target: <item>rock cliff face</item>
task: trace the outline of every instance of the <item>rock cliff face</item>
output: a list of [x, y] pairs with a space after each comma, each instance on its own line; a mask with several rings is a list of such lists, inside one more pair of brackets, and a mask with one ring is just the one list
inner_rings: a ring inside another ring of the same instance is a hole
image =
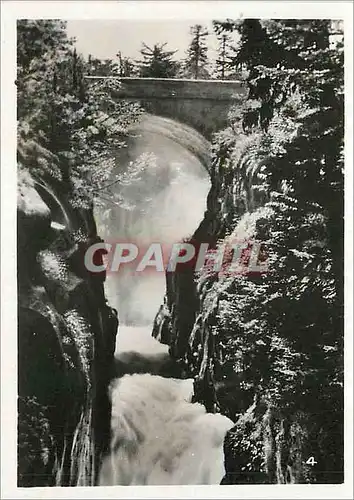
[[84, 252], [88, 245], [97, 239], [96, 227], [91, 210], [73, 209], [67, 201], [65, 183], [34, 180], [27, 169], [19, 170], [18, 223], [18, 431], [18, 486], [87, 486], [95, 484], [100, 459], [109, 442], [110, 407], [107, 395], [107, 386], [112, 375], [116, 332], [118, 324], [117, 315], [106, 303], [103, 288], [104, 276], [90, 276], [84, 266]]
[[[170, 353], [178, 363], [181, 377], [195, 377], [195, 400], [203, 403], [210, 412], [221, 412], [237, 423], [229, 433], [225, 443], [225, 459], [226, 473], [223, 484], [248, 483], [280, 483], [339, 482], [343, 481], [342, 395], [336, 384], [331, 385], [322, 374], [331, 370], [326, 363], [326, 353], [318, 350], [318, 337], [309, 348], [301, 338], [305, 320], [299, 317], [291, 319], [291, 309], [286, 312], [292, 322], [294, 340], [288, 343], [280, 336], [276, 339], [269, 330], [274, 323], [274, 333], [283, 310], [272, 303], [261, 314], [256, 299], [263, 293], [267, 302], [267, 276], [256, 275], [236, 276], [213, 273], [195, 273], [191, 267], [183, 266], [174, 273], [167, 273], [167, 291], [164, 302], [155, 319], [153, 336], [170, 347]], [[263, 186], [262, 177], [266, 164], [265, 157], [254, 164], [248, 154], [247, 144], [239, 158], [235, 158], [226, 145], [214, 152], [211, 173], [211, 186], [204, 218], [190, 241], [196, 246], [205, 241], [214, 247], [226, 242], [231, 235], [236, 241], [254, 239], [269, 242], [270, 235], [278, 229], [272, 206], [275, 194]], [[295, 368], [286, 363], [290, 351], [292, 359], [302, 359]], [[286, 284], [278, 295], [286, 296]], [[270, 282], [275, 272], [270, 271]], [[276, 291], [268, 300], [275, 299]], [[309, 328], [307, 336], [313, 331]]]

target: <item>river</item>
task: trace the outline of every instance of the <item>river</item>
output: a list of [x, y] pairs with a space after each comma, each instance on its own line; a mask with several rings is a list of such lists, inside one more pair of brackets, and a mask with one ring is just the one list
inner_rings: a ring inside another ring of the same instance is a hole
[[[185, 484], [219, 484], [224, 474], [223, 451], [224, 436], [233, 423], [224, 416], [207, 414], [203, 405], [191, 402], [193, 394], [193, 379], [181, 380], [160, 376], [169, 360], [168, 346], [161, 344], [151, 336], [153, 321], [165, 293], [165, 273], [152, 270], [136, 274], [133, 266], [127, 267], [116, 273], [108, 273], [105, 286], [109, 304], [118, 310], [120, 323], [116, 346], [116, 359], [123, 377], [112, 382], [111, 388], [112, 410], [112, 428], [111, 453], [103, 461], [100, 478], [100, 485]], [[108, 205], [95, 211], [100, 235], [108, 241], [133, 241], [142, 247], [153, 242], [167, 247], [192, 235], [202, 218], [206, 207], [206, 199], [210, 184], [207, 172], [198, 160], [179, 144], [169, 138], [143, 131], [135, 140], [134, 147], [129, 149], [129, 158], [124, 159], [126, 163], [146, 161], [149, 168], [143, 168], [138, 180], [127, 186], [121, 193], [128, 207], [113, 209]], [[109, 219], [103, 217], [104, 210], [109, 211]]]

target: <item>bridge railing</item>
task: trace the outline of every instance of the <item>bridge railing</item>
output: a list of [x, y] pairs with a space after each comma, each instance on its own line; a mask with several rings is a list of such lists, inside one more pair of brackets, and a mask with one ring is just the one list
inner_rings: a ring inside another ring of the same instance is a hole
[[85, 78], [89, 80], [114, 80], [122, 83], [121, 87], [112, 91], [117, 98], [124, 99], [177, 99], [190, 100], [192, 99], [216, 101], [237, 101], [246, 93], [246, 89], [242, 81], [236, 80], [204, 80], [182, 79], [154, 78], [123, 77], [113, 76], [96, 76], [86, 75]]

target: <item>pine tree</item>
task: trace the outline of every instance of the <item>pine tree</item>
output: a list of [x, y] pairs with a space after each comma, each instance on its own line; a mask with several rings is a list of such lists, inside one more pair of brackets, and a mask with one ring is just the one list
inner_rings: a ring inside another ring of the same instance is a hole
[[218, 57], [216, 61], [216, 69], [217, 77], [223, 80], [226, 78], [228, 71], [228, 45], [230, 42], [230, 37], [225, 33], [218, 37], [219, 44], [218, 51]]
[[172, 51], [164, 50], [167, 44], [168, 43], [159, 44], [155, 44], [152, 48], [143, 43], [143, 46], [140, 52], [144, 58], [136, 62], [139, 67], [139, 77], [162, 78], [175, 78], [178, 71], [178, 62], [173, 60], [173, 56], [178, 51]]
[[[338, 28], [329, 20], [299, 20], [269, 21], [263, 27], [252, 22], [244, 22], [242, 29], [242, 45], [237, 61], [244, 61], [249, 57], [248, 67], [250, 72], [248, 78], [249, 98], [259, 103], [256, 110], [261, 127], [267, 129], [271, 119], [277, 111], [283, 108], [287, 98], [296, 90], [301, 93], [303, 112], [298, 114], [298, 124], [301, 128], [301, 136], [291, 143], [287, 152], [290, 163], [298, 165], [297, 169], [285, 171], [276, 161], [273, 165], [272, 176], [273, 187], [277, 185], [284, 176], [296, 193], [304, 199], [309, 199], [323, 207], [329, 214], [329, 236], [338, 276], [337, 292], [340, 296], [342, 292], [341, 277], [342, 272], [343, 208], [343, 131], [344, 127], [343, 102], [343, 46], [340, 40], [336, 48], [330, 48], [330, 40], [332, 32], [338, 33]], [[256, 40], [253, 33], [258, 33]], [[284, 157], [280, 162], [284, 165]], [[262, 39], [262, 46], [258, 43]]]
[[185, 76], [195, 79], [202, 78], [208, 78], [209, 74], [207, 70], [208, 62], [208, 49], [206, 39], [209, 33], [204, 26], [197, 24], [191, 27], [190, 32], [192, 39], [187, 52], [187, 56], [184, 63], [184, 72]]
[[223, 28], [223, 24], [218, 21], [213, 21], [213, 28], [218, 40], [218, 46], [217, 50], [218, 54], [217, 58], [215, 62], [215, 68], [216, 78], [223, 79], [230, 77], [232, 72], [232, 66], [230, 62], [234, 48], [232, 46], [232, 40], [230, 34]]

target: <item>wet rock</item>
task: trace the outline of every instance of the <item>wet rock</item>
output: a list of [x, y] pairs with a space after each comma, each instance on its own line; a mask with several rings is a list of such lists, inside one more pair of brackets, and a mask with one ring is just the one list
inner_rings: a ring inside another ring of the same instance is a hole
[[[343, 399], [340, 382], [332, 383], [331, 379], [336, 377], [338, 357], [333, 357], [332, 365], [324, 361], [325, 357], [318, 349], [319, 339], [303, 354], [303, 342], [299, 338], [303, 317], [294, 317], [286, 339], [279, 334], [273, 341], [272, 337], [281, 314], [292, 318], [291, 305], [283, 314], [274, 301], [261, 315], [250, 305], [246, 312], [242, 307], [246, 295], [253, 297], [258, 293], [265, 301], [280, 300], [283, 296], [275, 291], [272, 297], [263, 296], [266, 279], [250, 273], [246, 276], [224, 276], [216, 272], [196, 273], [178, 271], [167, 275], [167, 289], [165, 299], [155, 319], [153, 335], [169, 344], [171, 354], [185, 376], [194, 378], [195, 401], [202, 403], [209, 412], [221, 412], [236, 423], [227, 435], [224, 446], [226, 475], [223, 484], [286, 483], [340, 483], [343, 479]], [[257, 166], [246, 153], [243, 157], [239, 147], [229, 151], [227, 145], [215, 154], [211, 169], [212, 186], [208, 196], [205, 216], [190, 241], [207, 243], [213, 248], [226, 243], [231, 236], [237, 241], [254, 238], [266, 242], [276, 222], [272, 214], [272, 201], [275, 195], [262, 185], [262, 181], [258, 174], [264, 166], [263, 158]], [[284, 361], [284, 354], [290, 358], [303, 361], [298, 370], [287, 371]], [[305, 330], [314, 337], [315, 320]], [[318, 377], [329, 378], [325, 391]], [[289, 390], [284, 390], [281, 380], [286, 380]], [[261, 250], [262, 259], [267, 252], [265, 245]], [[275, 326], [265, 329], [266, 321]], [[307, 462], [313, 456], [316, 463]], [[269, 384], [270, 371], [273, 378]]]
[[55, 188], [58, 202], [52, 203], [53, 196], [43, 200], [48, 189], [38, 188], [27, 170], [21, 170], [19, 177], [18, 224], [18, 275], [19, 305], [18, 344], [19, 354], [18, 435], [18, 486], [87, 486], [96, 484], [100, 458], [107, 449], [109, 438], [110, 406], [107, 393], [108, 384], [114, 373], [114, 351], [118, 320], [117, 316], [105, 301], [102, 277], [98, 280], [83, 271], [83, 264], [79, 257], [73, 260], [72, 255], [78, 255], [77, 234], [81, 234], [80, 242], [87, 247], [95, 236], [95, 224], [91, 210], [69, 210], [61, 217], [60, 210], [67, 205], [66, 193], [69, 188], [65, 183], [57, 181]]

